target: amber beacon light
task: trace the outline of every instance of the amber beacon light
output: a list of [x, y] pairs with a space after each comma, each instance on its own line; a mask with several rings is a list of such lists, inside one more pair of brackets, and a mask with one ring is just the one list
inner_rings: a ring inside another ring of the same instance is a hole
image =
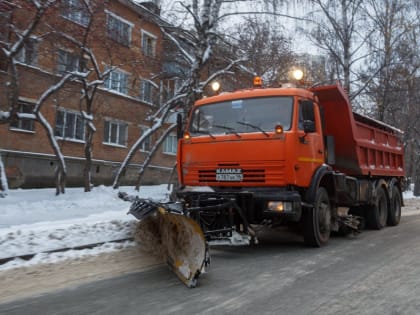
[[280, 125], [276, 125], [275, 128], [275, 133], [278, 134], [282, 134], [283, 132], [283, 127]]
[[256, 76], [255, 78], [254, 76], [253, 85], [256, 88], [261, 88], [262, 86], [262, 78], [258, 76]]

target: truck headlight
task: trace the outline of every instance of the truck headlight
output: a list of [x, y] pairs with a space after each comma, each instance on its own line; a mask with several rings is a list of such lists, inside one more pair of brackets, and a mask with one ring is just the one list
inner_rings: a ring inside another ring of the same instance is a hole
[[283, 212], [291, 212], [292, 210], [292, 202], [274, 201], [269, 201], [268, 204], [268, 208], [270, 211]]

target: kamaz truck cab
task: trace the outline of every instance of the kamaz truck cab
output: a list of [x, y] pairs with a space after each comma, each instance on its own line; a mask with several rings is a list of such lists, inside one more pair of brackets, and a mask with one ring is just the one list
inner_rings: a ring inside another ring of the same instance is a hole
[[[339, 84], [309, 89], [287, 86], [280, 88], [253, 88], [204, 98], [196, 102], [191, 111], [186, 129], [178, 144], [177, 164], [180, 186], [177, 192], [178, 197], [186, 206], [189, 215], [200, 223], [208, 241], [216, 243], [241, 243], [254, 237], [252, 225], [270, 222], [274, 224], [301, 224], [305, 243], [314, 246], [321, 246], [329, 240], [330, 232], [344, 227], [351, 230], [358, 230], [364, 219], [379, 228], [388, 223], [399, 223], [401, 200], [401, 181], [403, 177], [403, 156], [396, 129], [381, 123], [353, 113], [346, 94]], [[364, 139], [364, 128], [369, 128], [373, 141], [386, 142], [387, 146]], [[343, 207], [348, 210], [340, 211]]]

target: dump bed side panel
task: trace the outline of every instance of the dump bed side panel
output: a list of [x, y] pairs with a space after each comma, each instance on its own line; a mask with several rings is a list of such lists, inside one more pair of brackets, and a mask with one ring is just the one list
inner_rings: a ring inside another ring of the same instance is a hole
[[341, 86], [337, 85], [317, 87], [311, 89], [319, 99], [320, 105], [324, 112], [324, 134], [333, 136], [335, 140], [335, 148], [336, 162], [333, 167], [337, 170], [352, 176], [361, 176], [365, 175], [380, 176], [404, 176], [403, 163], [403, 149], [398, 138], [398, 131], [391, 127], [382, 123], [361, 115], [352, 112], [351, 107], [346, 93]]
[[363, 174], [366, 175], [370, 174], [375, 176], [404, 176], [403, 163], [403, 147], [399, 140], [397, 131], [387, 126], [363, 116], [354, 113], [354, 117], [356, 125], [357, 154], [359, 159], [359, 163]]

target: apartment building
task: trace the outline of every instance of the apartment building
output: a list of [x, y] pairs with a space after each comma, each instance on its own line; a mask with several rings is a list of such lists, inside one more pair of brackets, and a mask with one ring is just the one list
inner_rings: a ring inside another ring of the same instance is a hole
[[[158, 24], [162, 22], [159, 16], [159, 3], [155, 1], [135, 2], [128, 0], [91, 1], [73, 0], [61, 0], [47, 10], [16, 57], [19, 112], [30, 113], [43, 94], [70, 73], [84, 73], [90, 69], [86, 85], [76, 77], [68, 81], [41, 104], [41, 113], [50, 124], [66, 162], [68, 186], [83, 186], [83, 176], [86, 129], [90, 119], [94, 125], [92, 179], [93, 184], [111, 184], [116, 172], [133, 144], [151, 124], [149, 117], [173, 91], [177, 79], [167, 73], [160, 75], [165, 64], [164, 40]], [[10, 187], [40, 187], [53, 186], [57, 161], [47, 133], [38, 121], [21, 116], [9, 124], [0, 124], [0, 152], [6, 171]], [[9, 26], [25, 30], [35, 15], [34, 8], [27, 0], [9, 2], [0, 7], [1, 40], [14, 42], [16, 35]], [[175, 162], [177, 137], [173, 134], [168, 137], [154, 158], [146, 173], [144, 183], [159, 183], [166, 182]], [[146, 140], [133, 159], [122, 180], [122, 184], [130, 185], [136, 181], [138, 170], [158, 135]], [[0, 56], [0, 110], [7, 111], [11, 95], [11, 82], [10, 71], [4, 63], [4, 56]], [[89, 112], [82, 97], [84, 93], [93, 93], [94, 97]], [[95, 63], [99, 72], [95, 73]], [[92, 88], [100, 82], [96, 89]]]

